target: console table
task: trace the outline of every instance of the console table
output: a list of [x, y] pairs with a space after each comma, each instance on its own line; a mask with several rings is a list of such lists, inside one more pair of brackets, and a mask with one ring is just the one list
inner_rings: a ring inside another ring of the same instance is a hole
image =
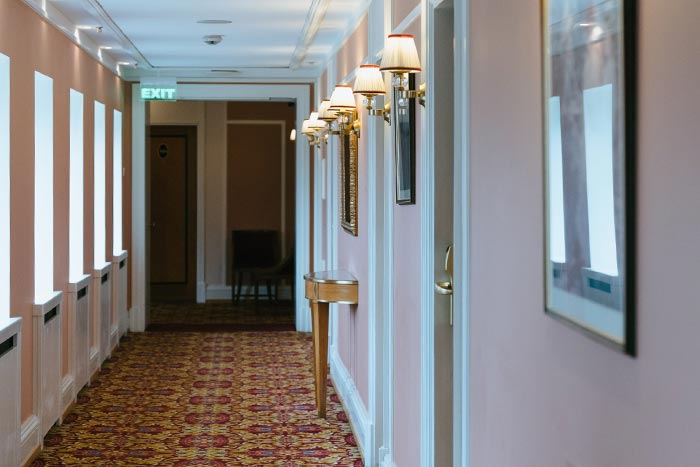
[[326, 418], [326, 377], [327, 379], [329, 303], [352, 304], [358, 304], [358, 280], [347, 271], [335, 270], [337, 271], [323, 271], [310, 273], [305, 275], [305, 296], [311, 301], [312, 329], [314, 356], [314, 368], [316, 403], [319, 417]]

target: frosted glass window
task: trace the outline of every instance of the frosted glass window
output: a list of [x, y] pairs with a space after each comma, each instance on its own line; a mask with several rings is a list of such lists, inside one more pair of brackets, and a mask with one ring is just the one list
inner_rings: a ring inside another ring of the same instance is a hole
[[564, 212], [563, 167], [560, 97], [556, 96], [549, 98], [549, 148], [548, 181], [550, 237], [550, 257], [553, 262], [566, 263], [565, 223]]
[[53, 141], [53, 80], [39, 72], [35, 72], [35, 165], [34, 250], [35, 256], [35, 303], [43, 303], [49, 299], [53, 292]]
[[105, 133], [106, 129], [105, 116], [105, 107], [102, 103], [95, 101], [94, 112], [94, 263], [95, 269], [102, 269], [106, 263], [106, 178]]
[[122, 114], [118, 110], [114, 110], [113, 139], [113, 234], [113, 253], [115, 257], [122, 253], [122, 228], [123, 223], [122, 218], [122, 198], [123, 194], [122, 179]]
[[70, 200], [69, 211], [69, 282], [76, 283], [84, 276], [84, 106], [84, 98], [80, 92], [70, 89], [70, 176], [69, 191]]
[[10, 91], [10, 61], [7, 56], [0, 54], [0, 321], [10, 317], [10, 312], [10, 181]]
[[612, 84], [584, 90], [584, 112], [588, 209], [591, 265], [591, 269], [612, 276], [618, 276], [616, 236], [615, 231], [613, 169], [613, 92]]

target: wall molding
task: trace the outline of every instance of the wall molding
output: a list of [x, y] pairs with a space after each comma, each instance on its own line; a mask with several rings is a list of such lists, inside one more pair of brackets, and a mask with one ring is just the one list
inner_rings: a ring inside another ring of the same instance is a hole
[[42, 439], [40, 435], [40, 418], [36, 415], [32, 414], [21, 426], [20, 441], [20, 448], [22, 463], [22, 465], [26, 465], [42, 448]]
[[[133, 331], [145, 329], [147, 314], [146, 280], [145, 271], [147, 250], [146, 245], [146, 189], [145, 168], [146, 121], [145, 103], [139, 100], [138, 84], [134, 84], [134, 90], [132, 98], [132, 159], [141, 163], [133, 163], [132, 232], [132, 304], [144, 326], [132, 328]], [[311, 332], [310, 308], [304, 297], [304, 287], [303, 274], [307, 273], [310, 266], [310, 197], [310, 178], [309, 147], [304, 138], [296, 138], [296, 191], [295, 250], [297, 257], [295, 275], [296, 325], [297, 331]], [[179, 100], [233, 101], [277, 98], [292, 99], [296, 101], [296, 121], [300, 122], [310, 113], [310, 87], [307, 83], [298, 85], [292, 84], [220, 84], [191, 83], [179, 85]]]
[[76, 393], [73, 375], [70, 374], [63, 377], [61, 387], [61, 420], [62, 422], [63, 416], [70, 407], [76, 400]]
[[357, 439], [358, 444], [363, 455], [366, 464], [371, 465], [366, 461], [367, 450], [370, 446], [370, 437], [373, 426], [370, 419], [361, 397], [352, 377], [343, 362], [335, 346], [332, 346], [329, 353], [330, 357], [331, 378], [349, 416], [349, 420]]

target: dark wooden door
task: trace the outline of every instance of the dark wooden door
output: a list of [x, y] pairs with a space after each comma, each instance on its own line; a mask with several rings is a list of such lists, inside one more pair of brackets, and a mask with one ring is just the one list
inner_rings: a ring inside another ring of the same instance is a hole
[[152, 126], [150, 130], [150, 149], [149, 153], [150, 165], [150, 275], [151, 297], [153, 301], [189, 300], [194, 301], [196, 294], [196, 127], [182, 126]]

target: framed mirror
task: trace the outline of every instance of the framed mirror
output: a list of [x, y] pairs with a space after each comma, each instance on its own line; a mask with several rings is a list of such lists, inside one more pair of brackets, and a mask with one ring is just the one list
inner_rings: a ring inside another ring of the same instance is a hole
[[[409, 204], [415, 204], [416, 190], [416, 99], [400, 97], [399, 92], [395, 88], [393, 92], [392, 117], [392, 126], [394, 133], [394, 143], [396, 178], [396, 203], [400, 205]], [[415, 89], [415, 74], [411, 73], [409, 77], [409, 89]]]
[[636, 351], [634, 297], [635, 261], [635, 55], [635, 2], [630, 0], [543, 0], [544, 88], [545, 231], [546, 311], [552, 316], [623, 352], [633, 355]]
[[341, 225], [343, 229], [354, 236], [358, 235], [357, 207], [358, 177], [358, 136], [351, 130], [342, 130], [339, 136], [340, 140], [340, 173], [341, 181], [340, 185], [341, 197]]

